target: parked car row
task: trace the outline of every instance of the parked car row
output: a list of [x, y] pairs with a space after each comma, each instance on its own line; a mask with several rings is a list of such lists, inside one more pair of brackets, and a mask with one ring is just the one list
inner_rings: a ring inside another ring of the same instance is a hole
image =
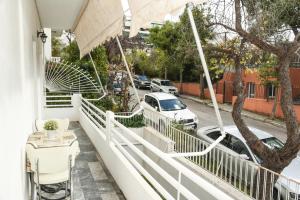
[[170, 80], [156, 78], [151, 80], [144, 75], [135, 75], [134, 78], [134, 82], [135, 86], [139, 89], [150, 89], [151, 92], [163, 92], [172, 94], [178, 96], [178, 89], [174, 86], [173, 85]]

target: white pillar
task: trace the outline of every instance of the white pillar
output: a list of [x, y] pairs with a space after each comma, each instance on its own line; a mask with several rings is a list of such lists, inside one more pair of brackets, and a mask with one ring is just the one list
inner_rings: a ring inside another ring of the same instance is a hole
[[207, 64], [205, 58], [201, 43], [201, 42], [196, 26], [192, 12], [191, 7], [193, 6], [192, 2], [191, 4], [189, 4], [187, 8], [188, 14], [192, 28], [196, 43], [199, 55], [202, 65], [206, 78], [211, 98], [214, 108], [219, 126], [222, 134], [224, 133], [223, 123], [219, 110], [215, 94], [211, 80]]

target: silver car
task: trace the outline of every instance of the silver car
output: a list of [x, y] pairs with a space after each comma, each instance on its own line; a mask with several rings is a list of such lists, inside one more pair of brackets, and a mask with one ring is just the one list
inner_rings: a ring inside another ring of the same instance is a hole
[[[275, 185], [274, 196], [280, 196], [280, 199], [288, 199], [293, 200], [295, 199], [300, 200], [300, 158], [298, 155], [282, 172], [280, 176]], [[225, 126], [224, 129], [227, 134], [225, 138], [221, 141], [218, 147], [220, 149], [233, 157], [238, 157], [253, 162], [258, 166], [262, 164], [262, 160], [252, 152], [250, 148], [236, 126]], [[280, 149], [285, 145], [281, 141], [270, 134], [261, 130], [251, 127], [249, 127], [252, 132], [267, 146], [272, 149]], [[198, 137], [207, 142], [211, 143], [217, 139], [221, 134], [219, 128], [210, 126], [199, 129], [197, 132]], [[247, 170], [245, 165], [240, 166], [241, 161], [236, 167], [227, 167], [227, 169], [233, 170], [229, 173], [242, 179], [246, 179], [244, 174]], [[247, 174], [248, 179], [249, 181], [250, 174]], [[242, 169], [242, 173], [240, 173], [239, 169]], [[243, 177], [238, 177], [242, 174]], [[289, 179], [294, 180], [289, 182]], [[226, 163], [229, 162], [227, 159]]]

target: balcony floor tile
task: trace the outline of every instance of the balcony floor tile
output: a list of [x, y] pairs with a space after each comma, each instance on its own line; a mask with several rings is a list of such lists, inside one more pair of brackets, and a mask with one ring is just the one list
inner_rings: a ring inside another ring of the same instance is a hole
[[78, 122], [71, 122], [69, 129], [73, 130], [78, 138], [78, 140], [81, 152], [80, 153], [76, 160], [75, 165], [73, 172], [73, 192], [75, 200], [125, 200], [125, 198], [118, 186], [109, 172], [101, 158], [92, 144], [92, 143]]

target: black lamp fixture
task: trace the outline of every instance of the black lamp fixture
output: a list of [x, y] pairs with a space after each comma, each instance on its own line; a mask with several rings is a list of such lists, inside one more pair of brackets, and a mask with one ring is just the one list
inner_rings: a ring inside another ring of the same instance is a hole
[[42, 41], [42, 43], [45, 43], [48, 36], [45, 34], [44, 30], [40, 31], [37, 31], [37, 37], [40, 37]]

